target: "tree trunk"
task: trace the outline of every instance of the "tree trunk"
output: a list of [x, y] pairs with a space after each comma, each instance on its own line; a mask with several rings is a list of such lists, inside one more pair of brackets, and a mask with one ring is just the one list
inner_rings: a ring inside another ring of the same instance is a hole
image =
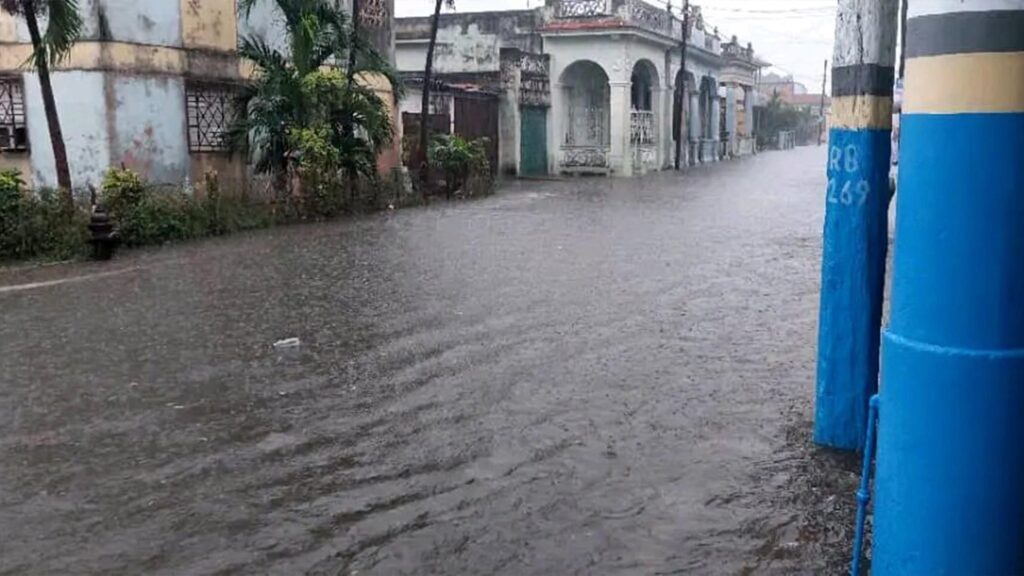
[[429, 179], [428, 145], [429, 139], [429, 110], [431, 79], [432, 75], [433, 61], [441, 9], [444, 0], [436, 0], [431, 26], [431, 31], [425, 65], [421, 105], [421, 116], [419, 142], [419, 151], [422, 156], [420, 172], [421, 193], [425, 195], [428, 189]]
[[900, 52], [901, 52], [899, 68], [899, 74], [898, 79], [904, 80], [906, 57], [907, 34], [908, 14], [908, 0], [902, 0], [901, 5], [900, 28]]
[[359, 0], [352, 0], [352, 12], [351, 16], [352, 22], [352, 31], [348, 57], [348, 66], [346, 72], [348, 85], [351, 85], [354, 80], [354, 76], [357, 62], [357, 44], [359, 40], [360, 14], [360, 4]]
[[[346, 73], [346, 82], [345, 89], [349, 98], [351, 97], [357, 63], [360, 23], [360, 0], [352, 0], [351, 13], [352, 26]], [[348, 170], [344, 170], [344, 185], [349, 186], [349, 208], [354, 209], [356, 177]], [[342, 127], [342, 134], [347, 138], [353, 134], [353, 119], [350, 114], [346, 114]]]
[[44, 46], [36, 15], [35, 0], [22, 0], [22, 7], [35, 53], [34, 61], [38, 74], [45, 113], [47, 119], [51, 143], [55, 159], [58, 184], [68, 210], [73, 209], [73, 199], [72, 184], [66, 148], [54, 96], [49, 70], [48, 54]]

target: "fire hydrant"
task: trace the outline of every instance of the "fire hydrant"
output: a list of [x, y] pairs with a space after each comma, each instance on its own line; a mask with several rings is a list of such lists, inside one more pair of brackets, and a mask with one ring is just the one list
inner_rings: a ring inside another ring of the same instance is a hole
[[110, 217], [105, 208], [102, 204], [96, 204], [93, 208], [88, 228], [91, 234], [90, 242], [93, 244], [93, 257], [98, 260], [109, 260], [112, 256], [115, 249], [120, 239], [118, 234]]

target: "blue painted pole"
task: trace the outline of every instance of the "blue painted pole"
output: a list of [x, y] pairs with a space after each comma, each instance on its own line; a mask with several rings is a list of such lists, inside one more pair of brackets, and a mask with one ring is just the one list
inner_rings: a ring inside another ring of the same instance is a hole
[[881, 401], [884, 411], [879, 419], [873, 554], [873, 574], [1024, 575], [1024, 0], [910, 0], [907, 53], [890, 326], [884, 335]]
[[877, 392], [880, 332], [888, 235], [888, 176], [890, 163], [893, 91], [898, 0], [839, 0], [832, 74], [832, 125], [829, 132], [828, 175], [821, 284], [814, 440], [819, 444], [846, 450], [858, 450], [864, 443], [869, 399]]
[[867, 425], [867, 436], [863, 452], [861, 481], [856, 495], [858, 504], [856, 514], [853, 553], [850, 576], [860, 576], [861, 571], [860, 564], [862, 556], [868, 505], [871, 497], [871, 470], [873, 463], [875, 451], [875, 432], [877, 425], [879, 405], [879, 398], [876, 394], [869, 400], [869, 413]]

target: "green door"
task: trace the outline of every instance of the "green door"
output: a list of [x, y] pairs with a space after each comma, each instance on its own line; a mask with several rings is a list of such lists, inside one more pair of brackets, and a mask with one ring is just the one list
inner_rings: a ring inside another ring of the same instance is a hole
[[520, 176], [542, 176], [548, 174], [547, 157], [547, 109], [542, 107], [521, 107], [521, 157]]

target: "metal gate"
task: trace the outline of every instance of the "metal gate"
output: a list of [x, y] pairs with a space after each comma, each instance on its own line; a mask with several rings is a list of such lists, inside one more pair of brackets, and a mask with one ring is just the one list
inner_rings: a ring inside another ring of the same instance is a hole
[[[403, 163], [411, 169], [418, 170], [424, 159], [424, 152], [419, 150], [420, 123], [421, 114], [405, 112], [402, 116], [403, 128]], [[431, 135], [444, 134], [450, 133], [450, 119], [447, 113], [443, 114], [429, 114], [428, 118]]]
[[498, 166], [499, 126], [499, 102], [496, 95], [486, 94], [456, 94], [454, 107], [455, 119], [455, 134], [469, 140], [484, 138], [488, 139], [485, 146], [490, 167], [492, 173], [496, 174]]

